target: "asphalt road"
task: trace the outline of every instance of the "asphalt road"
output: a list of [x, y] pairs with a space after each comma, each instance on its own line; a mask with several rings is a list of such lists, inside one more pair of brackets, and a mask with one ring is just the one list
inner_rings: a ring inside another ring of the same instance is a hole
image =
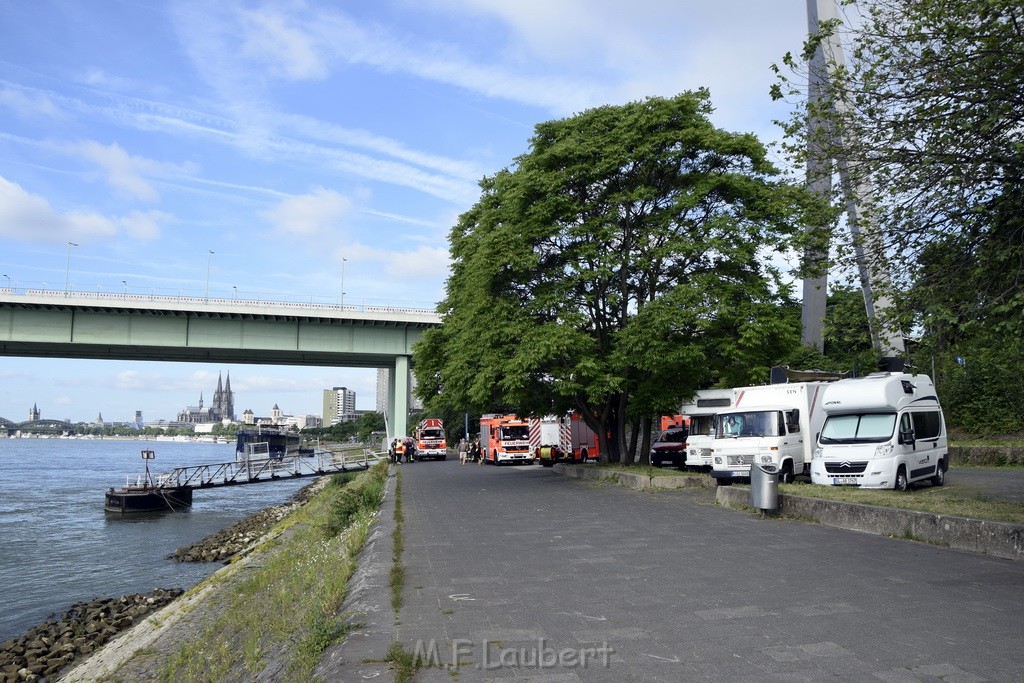
[[419, 670], [416, 681], [867, 681], [1024, 681], [1024, 564], [791, 520], [770, 519], [714, 506], [706, 493], [639, 491], [563, 478], [542, 467], [463, 466], [452, 460], [401, 465], [405, 545], [405, 603], [398, 616], [397, 637], [407, 650], [427, 656], [436, 665]]

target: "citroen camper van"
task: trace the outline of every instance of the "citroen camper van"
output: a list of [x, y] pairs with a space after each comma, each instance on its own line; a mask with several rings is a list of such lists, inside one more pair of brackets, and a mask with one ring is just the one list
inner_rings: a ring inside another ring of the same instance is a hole
[[933, 485], [941, 486], [949, 466], [947, 436], [941, 409], [932, 380], [927, 375], [889, 372], [879, 372], [863, 377], [838, 381], [826, 388], [822, 402], [826, 417], [818, 437], [811, 468], [811, 479], [814, 484], [856, 486], [864, 488], [891, 488], [903, 491], [913, 482], [930, 480]]

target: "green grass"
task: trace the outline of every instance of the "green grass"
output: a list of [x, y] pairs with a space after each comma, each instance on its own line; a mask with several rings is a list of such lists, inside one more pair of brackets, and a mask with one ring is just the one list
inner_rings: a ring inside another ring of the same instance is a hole
[[1024, 505], [993, 499], [950, 483], [942, 487], [923, 486], [906, 492], [826, 486], [798, 482], [791, 484], [779, 484], [779, 491], [783, 494], [818, 498], [962, 517], [1024, 524]]
[[[158, 677], [162, 681], [208, 681], [256, 677], [266, 666], [269, 657], [284, 657], [288, 664], [280, 681], [308, 681], [325, 648], [341, 640], [352, 627], [339, 612], [346, 593], [347, 582], [355, 567], [355, 558], [367, 537], [386, 485], [387, 464], [376, 466], [352, 481], [347, 478], [335, 479], [280, 525], [290, 530], [265, 546], [261, 567], [247, 568], [244, 578], [236, 583], [227, 582], [218, 598], [216, 616], [206, 622], [195, 638], [181, 646], [163, 666]], [[343, 519], [349, 523], [343, 529], [338, 526]]]
[[394, 513], [395, 528], [392, 534], [393, 543], [392, 556], [392, 566], [390, 572], [390, 578], [391, 600], [396, 623], [403, 603], [403, 594], [405, 574], [405, 570], [401, 560], [404, 549], [404, 538], [402, 529], [404, 520], [401, 492], [402, 481], [401, 469], [397, 467], [396, 472], [395, 502]]

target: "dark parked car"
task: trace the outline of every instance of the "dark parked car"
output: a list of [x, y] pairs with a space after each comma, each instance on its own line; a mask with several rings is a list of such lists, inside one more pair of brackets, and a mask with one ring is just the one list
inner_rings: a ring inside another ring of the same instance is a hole
[[658, 438], [652, 445], [650, 454], [651, 464], [656, 467], [671, 466], [680, 468], [684, 467], [686, 458], [686, 441], [689, 430], [685, 427], [673, 427], [662, 432]]

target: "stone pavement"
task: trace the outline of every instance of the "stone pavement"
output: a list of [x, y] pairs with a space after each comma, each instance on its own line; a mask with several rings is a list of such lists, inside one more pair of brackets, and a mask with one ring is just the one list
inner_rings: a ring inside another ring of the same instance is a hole
[[[687, 491], [637, 491], [610, 484], [571, 480], [540, 467], [484, 467], [449, 461], [401, 465], [405, 544], [405, 603], [391, 634], [408, 650], [429, 656], [439, 665], [419, 670], [416, 681], [866, 681], [1024, 681], [1024, 563], [783, 519], [762, 519], [755, 514], [715, 507], [710, 494]], [[355, 680], [336, 668], [326, 680]]]

